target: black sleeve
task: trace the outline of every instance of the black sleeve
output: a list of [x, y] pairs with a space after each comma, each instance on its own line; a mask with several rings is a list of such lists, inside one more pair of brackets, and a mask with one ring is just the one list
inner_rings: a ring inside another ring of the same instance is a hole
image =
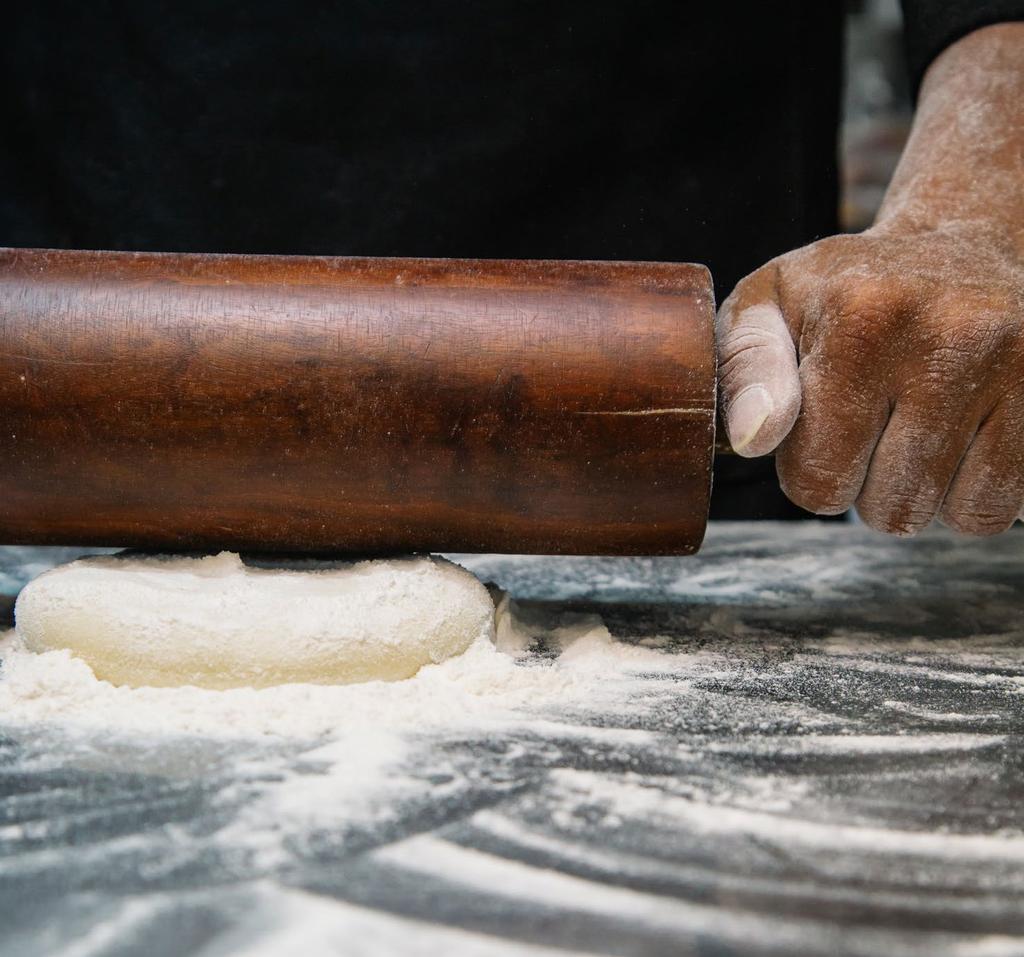
[[902, 0], [905, 28], [905, 39], [910, 77], [915, 98], [924, 73], [932, 61], [947, 47], [973, 30], [996, 23], [1024, 19], [1024, 0]]

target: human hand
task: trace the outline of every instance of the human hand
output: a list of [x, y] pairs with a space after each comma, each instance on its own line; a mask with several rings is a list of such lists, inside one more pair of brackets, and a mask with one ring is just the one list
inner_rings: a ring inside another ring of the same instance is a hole
[[991, 534], [1011, 525], [1024, 505], [1024, 24], [1005, 24], [972, 33], [945, 52], [928, 71], [914, 130], [875, 226], [861, 234], [832, 237], [777, 258], [741, 281], [722, 305], [718, 320], [722, 403], [728, 436], [739, 455], [757, 456], [776, 450], [782, 490], [797, 504], [819, 514], [838, 514], [855, 504], [867, 525], [895, 534], [914, 534], [936, 517], [965, 534]]

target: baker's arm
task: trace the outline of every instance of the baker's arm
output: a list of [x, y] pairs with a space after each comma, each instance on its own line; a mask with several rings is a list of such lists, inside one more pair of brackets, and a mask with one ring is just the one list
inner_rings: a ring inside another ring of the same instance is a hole
[[887, 532], [912, 535], [937, 516], [963, 533], [986, 534], [1006, 529], [1024, 508], [1024, 23], [1003, 23], [976, 30], [943, 51], [926, 72], [911, 135], [874, 226], [862, 234], [831, 237], [775, 259], [740, 282], [719, 311], [722, 402], [730, 441], [741, 455], [756, 456], [776, 450], [781, 486], [795, 503], [820, 514], [837, 514], [855, 504], [866, 523]]

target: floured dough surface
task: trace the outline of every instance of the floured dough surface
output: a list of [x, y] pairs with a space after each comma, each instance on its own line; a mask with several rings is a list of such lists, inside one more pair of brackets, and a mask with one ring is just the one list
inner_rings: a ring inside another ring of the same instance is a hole
[[494, 605], [487, 590], [471, 573], [441, 558], [417, 557], [326, 565], [308, 562], [269, 568], [248, 566], [232, 552], [203, 558], [106, 556], [78, 560], [45, 573], [23, 588], [16, 605], [16, 629], [30, 649], [40, 651], [67, 649], [90, 665], [98, 678], [129, 686], [263, 687], [288, 683], [346, 683], [409, 678], [425, 665], [462, 653], [480, 636], [494, 637]]

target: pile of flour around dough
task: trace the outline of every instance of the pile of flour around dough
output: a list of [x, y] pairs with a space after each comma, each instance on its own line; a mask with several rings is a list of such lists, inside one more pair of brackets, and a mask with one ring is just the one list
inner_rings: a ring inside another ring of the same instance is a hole
[[414, 675], [421, 667], [461, 654], [480, 637], [494, 638], [494, 608], [489, 592], [471, 573], [441, 558], [415, 557], [345, 564], [299, 563], [269, 568], [248, 566], [233, 552], [207, 557], [107, 556], [82, 559], [44, 573], [21, 590], [15, 612], [17, 634], [29, 650], [40, 652], [66, 649], [87, 663], [98, 678], [116, 685], [167, 687], [188, 685], [216, 689], [270, 686], [293, 683], [326, 684], [400, 680]]

